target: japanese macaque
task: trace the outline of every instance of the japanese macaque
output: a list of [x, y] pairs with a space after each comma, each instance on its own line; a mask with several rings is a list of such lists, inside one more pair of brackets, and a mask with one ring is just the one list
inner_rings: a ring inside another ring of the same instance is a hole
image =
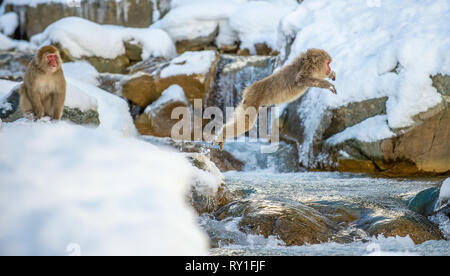
[[310, 49], [303, 53], [289, 64], [270, 76], [254, 83], [243, 91], [243, 99], [236, 109], [232, 119], [221, 130], [212, 144], [219, 144], [222, 150], [226, 139], [237, 137], [251, 129], [255, 125], [259, 107], [266, 106], [290, 102], [300, 97], [306, 92], [309, 87], [317, 87], [327, 89], [336, 94], [336, 87], [324, 78], [329, 78], [334, 81], [336, 77], [335, 72], [330, 69], [330, 64], [332, 59], [326, 51], [319, 49]]
[[53, 46], [43, 46], [29, 64], [25, 73], [23, 83], [19, 89], [20, 99], [20, 106], [25, 116], [31, 113], [37, 120], [47, 115], [56, 120], [61, 119], [66, 93], [66, 84], [63, 72], [61, 67], [62, 61], [58, 49]]

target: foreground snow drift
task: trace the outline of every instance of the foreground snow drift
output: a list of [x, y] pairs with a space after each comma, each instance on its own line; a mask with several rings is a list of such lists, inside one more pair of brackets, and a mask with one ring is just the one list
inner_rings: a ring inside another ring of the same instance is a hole
[[121, 254], [176, 255], [207, 254], [207, 239], [196, 224], [194, 212], [185, 204], [185, 197], [195, 170], [180, 154], [163, 151], [147, 143], [113, 134], [102, 130], [93, 130], [61, 122], [35, 123], [23, 121], [3, 125], [0, 134], [0, 255], [69, 255], [68, 249], [81, 249], [81, 255], [116, 255]]

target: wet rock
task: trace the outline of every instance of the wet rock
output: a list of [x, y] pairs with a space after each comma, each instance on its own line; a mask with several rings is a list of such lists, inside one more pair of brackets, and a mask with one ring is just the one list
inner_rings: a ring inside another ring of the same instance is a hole
[[369, 235], [374, 236], [382, 235], [386, 237], [392, 237], [399, 236], [404, 237], [408, 235], [417, 245], [429, 240], [440, 240], [444, 238], [440, 230], [423, 216], [410, 211], [401, 216], [392, 218], [378, 218], [379, 220], [371, 224], [367, 227], [362, 227]]
[[55, 2], [39, 4], [34, 6], [6, 4], [5, 11], [13, 11], [20, 15], [20, 30], [21, 38], [29, 38], [33, 35], [42, 32], [50, 24], [64, 17], [73, 16], [77, 16], [102, 24], [120, 25], [130, 27], [147, 27], [157, 20], [154, 15], [162, 16], [167, 13], [170, 6], [170, 0], [129, 0], [125, 1], [105, 0], [92, 0], [88, 1], [73, 1], [66, 4]]
[[437, 201], [439, 197], [439, 188], [437, 187], [434, 187], [427, 189], [420, 192], [415, 196], [408, 201], [408, 208], [413, 211], [423, 215], [428, 216], [434, 213], [434, 209], [436, 205]]
[[242, 217], [239, 223], [239, 228], [243, 233], [262, 235], [265, 237], [274, 236], [283, 241], [288, 246], [294, 245], [315, 244], [329, 241], [337, 232], [339, 228], [336, 224], [325, 217], [314, 209], [302, 204], [291, 205], [264, 200], [265, 201], [235, 201], [223, 207], [216, 212], [217, 218], [222, 219], [229, 217]]
[[14, 81], [22, 81], [26, 68], [28, 64], [32, 59], [35, 53], [28, 53], [13, 51], [0, 51], [0, 79], [4, 79]]
[[197, 168], [212, 175], [220, 182], [216, 190], [211, 189], [210, 183], [202, 183], [203, 179], [195, 178], [194, 183], [191, 187], [191, 192], [187, 199], [197, 212], [198, 214], [211, 213], [234, 200], [237, 195], [228, 189], [223, 181], [223, 177], [220, 171], [208, 157], [202, 154], [196, 153], [189, 153], [187, 156], [192, 165]]

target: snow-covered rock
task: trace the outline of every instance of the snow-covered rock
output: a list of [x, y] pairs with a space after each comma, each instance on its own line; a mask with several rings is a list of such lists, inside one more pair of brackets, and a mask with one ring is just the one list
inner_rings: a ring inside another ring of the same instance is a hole
[[[94, 22], [78, 17], [66, 17], [51, 24], [41, 33], [34, 35], [30, 41], [35, 47], [39, 47], [49, 44], [59, 45], [62, 50], [62, 57], [66, 60], [71, 60], [84, 58], [91, 62], [99, 71], [106, 72], [123, 72], [130, 62], [138, 58], [144, 60], [150, 57], [156, 57], [161, 56], [167, 58], [171, 58], [175, 56], [175, 47], [169, 35], [163, 30], [152, 28], [127, 28], [118, 26], [106, 25], [100, 25]], [[136, 54], [127, 50], [128, 46], [139, 45], [142, 47], [140, 57], [136, 57]], [[108, 63], [113, 63], [109, 66], [115, 69], [108, 69]]]

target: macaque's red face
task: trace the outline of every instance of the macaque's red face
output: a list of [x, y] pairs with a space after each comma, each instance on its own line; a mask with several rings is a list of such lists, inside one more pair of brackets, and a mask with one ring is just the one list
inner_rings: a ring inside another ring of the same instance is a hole
[[58, 58], [57, 54], [49, 54], [46, 56], [49, 67], [54, 68], [56, 68], [58, 64]]
[[331, 73], [331, 69], [330, 66], [331, 60], [328, 60], [326, 64], [327, 66], [327, 70], [326, 74], [329, 75]]

